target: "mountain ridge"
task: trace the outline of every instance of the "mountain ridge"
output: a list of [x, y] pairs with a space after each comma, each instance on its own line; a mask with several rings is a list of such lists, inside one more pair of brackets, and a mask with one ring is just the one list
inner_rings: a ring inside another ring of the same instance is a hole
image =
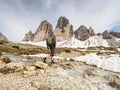
[[[120, 46], [120, 41], [117, 42], [115, 38], [120, 38], [120, 33], [118, 32], [108, 32], [108, 30], [106, 30], [102, 33], [95, 33], [94, 29], [93, 29], [91, 25], [88, 29], [85, 25], [79, 25], [81, 26], [77, 29], [75, 31], [73, 27], [71, 23], [70, 25], [69, 19], [63, 16], [60, 17], [59, 18], [57, 22], [56, 28], [53, 31], [53, 28], [52, 24], [51, 24], [46, 20], [42, 21], [38, 28], [36, 29], [35, 33], [33, 33], [29, 31], [25, 36], [23, 40], [24, 41], [40, 42], [45, 40], [49, 35], [51, 32], [55, 32], [54, 33], [56, 36], [57, 41], [60, 42], [58, 41], [63, 41], [68, 40], [74, 37], [75, 42], [76, 40], [76, 39], [80, 41], [79, 43], [82, 44], [84, 41], [86, 44], [87, 45], [83, 44], [83, 46], [84, 46], [88, 45], [93, 46], [91, 45], [96, 46], [96, 42], [98, 46], [104, 46], [104, 43], [106, 43], [110, 44], [106, 46], [116, 47]], [[94, 42], [94, 44], [90, 44], [92, 43]], [[98, 39], [93, 38], [95, 37]], [[93, 40], [90, 39], [92, 38]]]

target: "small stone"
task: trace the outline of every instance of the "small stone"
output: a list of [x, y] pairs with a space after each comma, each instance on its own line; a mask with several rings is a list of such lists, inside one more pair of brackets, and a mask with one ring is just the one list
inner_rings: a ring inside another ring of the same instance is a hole
[[25, 69], [28, 71], [33, 71], [37, 68], [34, 66], [25, 66]]
[[10, 63], [11, 61], [11, 59], [7, 57], [2, 56], [1, 59], [2, 61], [6, 63]]
[[25, 76], [33, 76], [37, 75], [37, 71], [24, 71], [23, 74]]
[[4, 62], [0, 60], [0, 68], [4, 67], [5, 63]]
[[40, 69], [40, 72], [43, 73], [45, 72], [45, 69]]
[[35, 67], [36, 66], [42, 69], [46, 69], [48, 66], [49, 65], [40, 61], [36, 61], [35, 63]]

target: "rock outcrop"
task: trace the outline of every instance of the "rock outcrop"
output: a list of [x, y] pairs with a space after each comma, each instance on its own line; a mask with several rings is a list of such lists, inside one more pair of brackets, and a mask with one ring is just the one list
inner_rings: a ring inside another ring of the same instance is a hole
[[42, 69], [46, 69], [48, 66], [49, 65], [40, 61], [36, 61], [35, 63], [35, 67], [36, 66]]
[[88, 32], [90, 36], [94, 36], [95, 34], [95, 33], [92, 27], [91, 26], [88, 30]]
[[103, 39], [111, 39], [113, 37], [107, 32], [109, 31], [105, 30], [102, 35], [103, 37]]
[[53, 33], [53, 28], [51, 24], [46, 20], [45, 20], [43, 21], [42, 21], [40, 25], [36, 31], [34, 35], [34, 40], [33, 41], [37, 42], [38, 41], [42, 41], [46, 39], [50, 34], [52, 31]]
[[66, 17], [62, 17], [62, 15], [58, 20], [57, 25], [54, 31], [55, 36], [56, 34], [57, 41], [60, 41], [68, 39], [72, 37], [73, 35], [73, 31], [74, 33], [73, 28], [73, 27], [74, 26], [70, 25], [69, 21]]
[[8, 38], [7, 40], [6, 36], [4, 36], [1, 32], [0, 35], [0, 41], [7, 41], [8, 43]]
[[5, 65], [3, 66], [5, 67], [0, 68], [0, 72], [6, 74], [6, 73], [15, 72], [22, 70], [23, 70], [24, 66], [24, 63], [22, 62], [16, 62], [18, 63], [14, 62], [10, 62], [12, 63], [9, 63]]
[[[88, 28], [83, 25], [82, 25], [75, 31], [74, 35], [75, 33], [75, 38], [79, 40], [83, 41], [89, 38], [89, 34], [87, 29]], [[91, 33], [91, 32], [90, 31], [90, 33]]]
[[29, 31], [29, 32], [25, 34], [24, 39], [21, 41], [33, 41], [34, 37], [34, 34], [33, 36], [32, 31]]
[[113, 32], [108, 33], [117, 38], [120, 38], [120, 33], [119, 32], [115, 32], [111, 31]]

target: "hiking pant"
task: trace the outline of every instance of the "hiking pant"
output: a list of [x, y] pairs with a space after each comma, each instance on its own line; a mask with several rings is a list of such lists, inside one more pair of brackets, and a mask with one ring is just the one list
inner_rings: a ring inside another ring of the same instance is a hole
[[54, 56], [55, 50], [55, 46], [56, 45], [52, 44], [50, 46], [50, 56]]

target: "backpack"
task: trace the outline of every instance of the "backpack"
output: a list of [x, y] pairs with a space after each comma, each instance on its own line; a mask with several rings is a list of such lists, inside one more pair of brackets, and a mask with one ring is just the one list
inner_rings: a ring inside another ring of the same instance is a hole
[[52, 37], [48, 37], [47, 40], [47, 42], [49, 45], [52, 44]]
[[49, 37], [47, 38], [47, 42], [50, 46], [50, 44], [56, 43], [56, 41], [55, 37], [51, 36], [53, 37]]

